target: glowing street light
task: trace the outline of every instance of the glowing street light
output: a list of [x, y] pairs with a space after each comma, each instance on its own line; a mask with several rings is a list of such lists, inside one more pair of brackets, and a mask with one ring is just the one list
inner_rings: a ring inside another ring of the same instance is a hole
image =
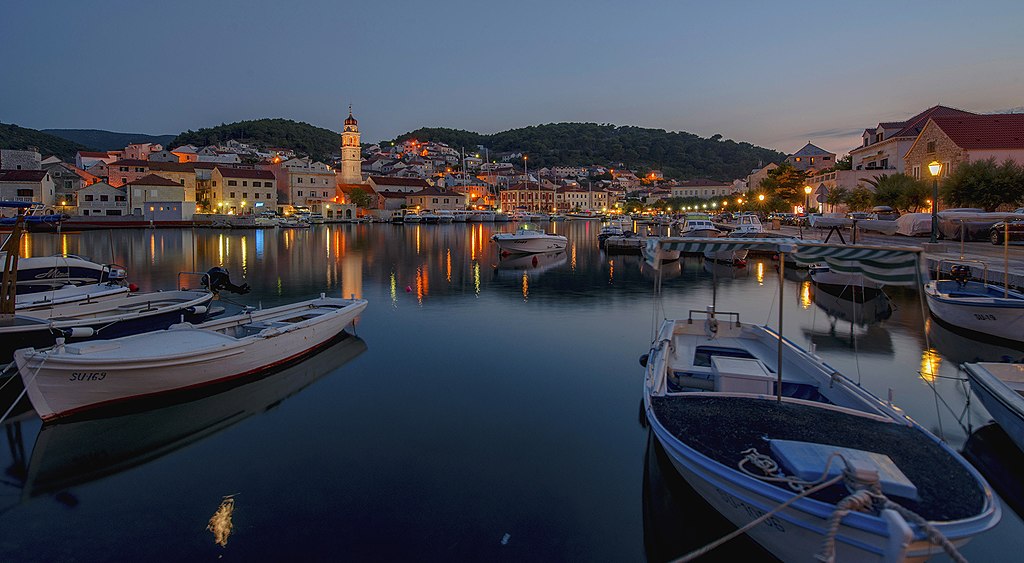
[[759, 194], [758, 196], [758, 200], [761, 202], [762, 202], [766, 199], [765, 198], [764, 194]]
[[805, 215], [808, 211], [809, 205], [809, 196], [812, 192], [812, 188], [809, 184], [804, 187], [805, 197], [805, 202], [804, 211]]
[[942, 169], [942, 164], [936, 161], [932, 161], [928, 166], [929, 171], [933, 179], [933, 196], [931, 202], [931, 232], [930, 243], [937, 243], [938, 224], [937, 215], [937, 206], [938, 196], [937, 179]]

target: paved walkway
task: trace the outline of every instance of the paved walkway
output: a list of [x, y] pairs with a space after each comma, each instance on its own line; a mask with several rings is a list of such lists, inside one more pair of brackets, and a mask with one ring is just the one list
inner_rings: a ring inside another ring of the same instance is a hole
[[[943, 261], [956, 260], [974, 260], [982, 262], [986, 265], [971, 264], [974, 275], [977, 279], [982, 279], [987, 265], [989, 282], [1002, 284], [1004, 277], [1004, 249], [1002, 245], [993, 245], [989, 242], [964, 242], [961, 248], [960, 241], [942, 240], [937, 243], [934, 249], [929, 249], [929, 237], [910, 237], [898, 235], [891, 236], [873, 233], [858, 233], [857, 243], [862, 244], [881, 244], [893, 246], [922, 247], [926, 249], [924, 255], [930, 270], [934, 270], [938, 263], [943, 262], [943, 271], [948, 271], [948, 265]], [[1009, 284], [1013, 287], [1024, 289], [1024, 245], [1010, 245], [1008, 255]], [[824, 240], [829, 231], [817, 229], [802, 229], [803, 238], [810, 240]], [[802, 231], [796, 226], [783, 226], [778, 232], [793, 236], [799, 236]], [[847, 243], [852, 243], [849, 229], [842, 232]], [[834, 234], [829, 242], [839, 243], [838, 238]]]

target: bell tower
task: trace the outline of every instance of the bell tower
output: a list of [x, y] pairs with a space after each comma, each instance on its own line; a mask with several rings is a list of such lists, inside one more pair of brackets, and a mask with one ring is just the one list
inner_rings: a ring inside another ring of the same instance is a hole
[[361, 170], [361, 156], [360, 137], [357, 120], [352, 116], [352, 108], [350, 104], [348, 117], [344, 121], [344, 125], [341, 142], [341, 182], [345, 184], [357, 184], [362, 183]]

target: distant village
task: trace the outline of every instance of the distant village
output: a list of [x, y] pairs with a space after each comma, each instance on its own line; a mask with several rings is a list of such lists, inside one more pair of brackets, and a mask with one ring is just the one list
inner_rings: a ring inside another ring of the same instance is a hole
[[[128, 219], [152, 222], [191, 222], [197, 214], [220, 215], [317, 213], [330, 220], [352, 220], [364, 216], [384, 217], [402, 209], [498, 209], [529, 212], [622, 211], [631, 201], [648, 207], [667, 200], [702, 201], [725, 209], [751, 199], [778, 163], [768, 163], [732, 181], [702, 179], [668, 180], [657, 170], [638, 173], [614, 162], [587, 166], [531, 167], [528, 153], [488, 154], [486, 147], [475, 147], [468, 153], [442, 143], [407, 140], [401, 143], [361, 145], [358, 122], [349, 110], [340, 140], [340, 157], [328, 163], [312, 160], [286, 147], [259, 147], [232, 140], [217, 146], [181, 146], [168, 148], [152, 143], [131, 144], [120, 150], [101, 152], [78, 151], [73, 164], [34, 150], [0, 150], [0, 199], [39, 203], [43, 212], [102, 219], [113, 226]], [[832, 190], [863, 188], [883, 174], [903, 173], [920, 180], [929, 163], [940, 162], [945, 176], [960, 163], [993, 158], [1024, 163], [1024, 114], [978, 114], [936, 105], [902, 122], [880, 122], [864, 129], [861, 144], [839, 163], [835, 154], [809, 142], [784, 161], [806, 176], [808, 202], [824, 203]]]

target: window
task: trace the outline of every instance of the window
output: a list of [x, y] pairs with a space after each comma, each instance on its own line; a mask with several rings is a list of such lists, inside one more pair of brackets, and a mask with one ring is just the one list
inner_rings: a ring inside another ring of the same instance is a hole
[[303, 195], [302, 189], [301, 191], [300, 189], [297, 193], [298, 197], [302, 197]]
[[146, 171], [147, 170], [143, 167], [136, 167], [135, 170], [135, 172], [140, 173], [142, 173]]
[[883, 133], [877, 133], [875, 136], [875, 142], [881, 142], [883, 139]]
[[296, 182], [297, 184], [301, 184], [303, 183], [303, 179], [300, 177], [298, 177]]
[[212, 187], [217, 187], [217, 181], [212, 181]]
[[122, 177], [122, 182], [123, 184], [128, 182], [127, 178], [126, 177]]
[[248, 199], [248, 192], [243, 192], [242, 194], [242, 198], [244, 199]]
[[114, 197], [114, 201], [117, 202], [125, 202], [126, 200], [126, 196], [116, 195]]
[[921, 169], [922, 168], [918, 165], [914, 165], [912, 169], [912, 176], [916, 179], [920, 179]]
[[84, 201], [91, 202], [94, 200], [94, 196], [90, 194], [86, 194], [84, 197]]
[[183, 179], [178, 180], [180, 181], [180, 185], [184, 186], [185, 184], [185, 180]]
[[109, 201], [109, 196], [107, 195], [100, 195], [100, 201]]
[[237, 181], [235, 180], [228, 180], [227, 184], [229, 185], [227, 186], [237, 186]]
[[257, 181], [254, 181], [253, 183], [253, 187], [262, 187], [262, 183]]
[[248, 185], [248, 181], [242, 181], [242, 185], [243, 187], [247, 187]]
[[126, 166], [121, 166], [120, 168], [119, 166], [119, 171], [124, 172], [128, 172], [129, 170], [130, 169]]
[[260, 194], [259, 192], [255, 192], [254, 195], [254, 199], [258, 199], [260, 198]]
[[231, 191], [229, 197], [230, 199], [234, 199], [236, 197], [235, 192]]
[[935, 141], [928, 141], [926, 149], [927, 153], [934, 153], [935, 151], [936, 145]]
[[73, 188], [71, 180], [65, 180], [64, 183], [64, 188], [67, 189], [71, 189]]
[[801, 157], [796, 157], [795, 160], [797, 162], [801, 162]]
[[824, 161], [830, 160], [833, 158], [830, 156], [823, 156], [822, 159]]

